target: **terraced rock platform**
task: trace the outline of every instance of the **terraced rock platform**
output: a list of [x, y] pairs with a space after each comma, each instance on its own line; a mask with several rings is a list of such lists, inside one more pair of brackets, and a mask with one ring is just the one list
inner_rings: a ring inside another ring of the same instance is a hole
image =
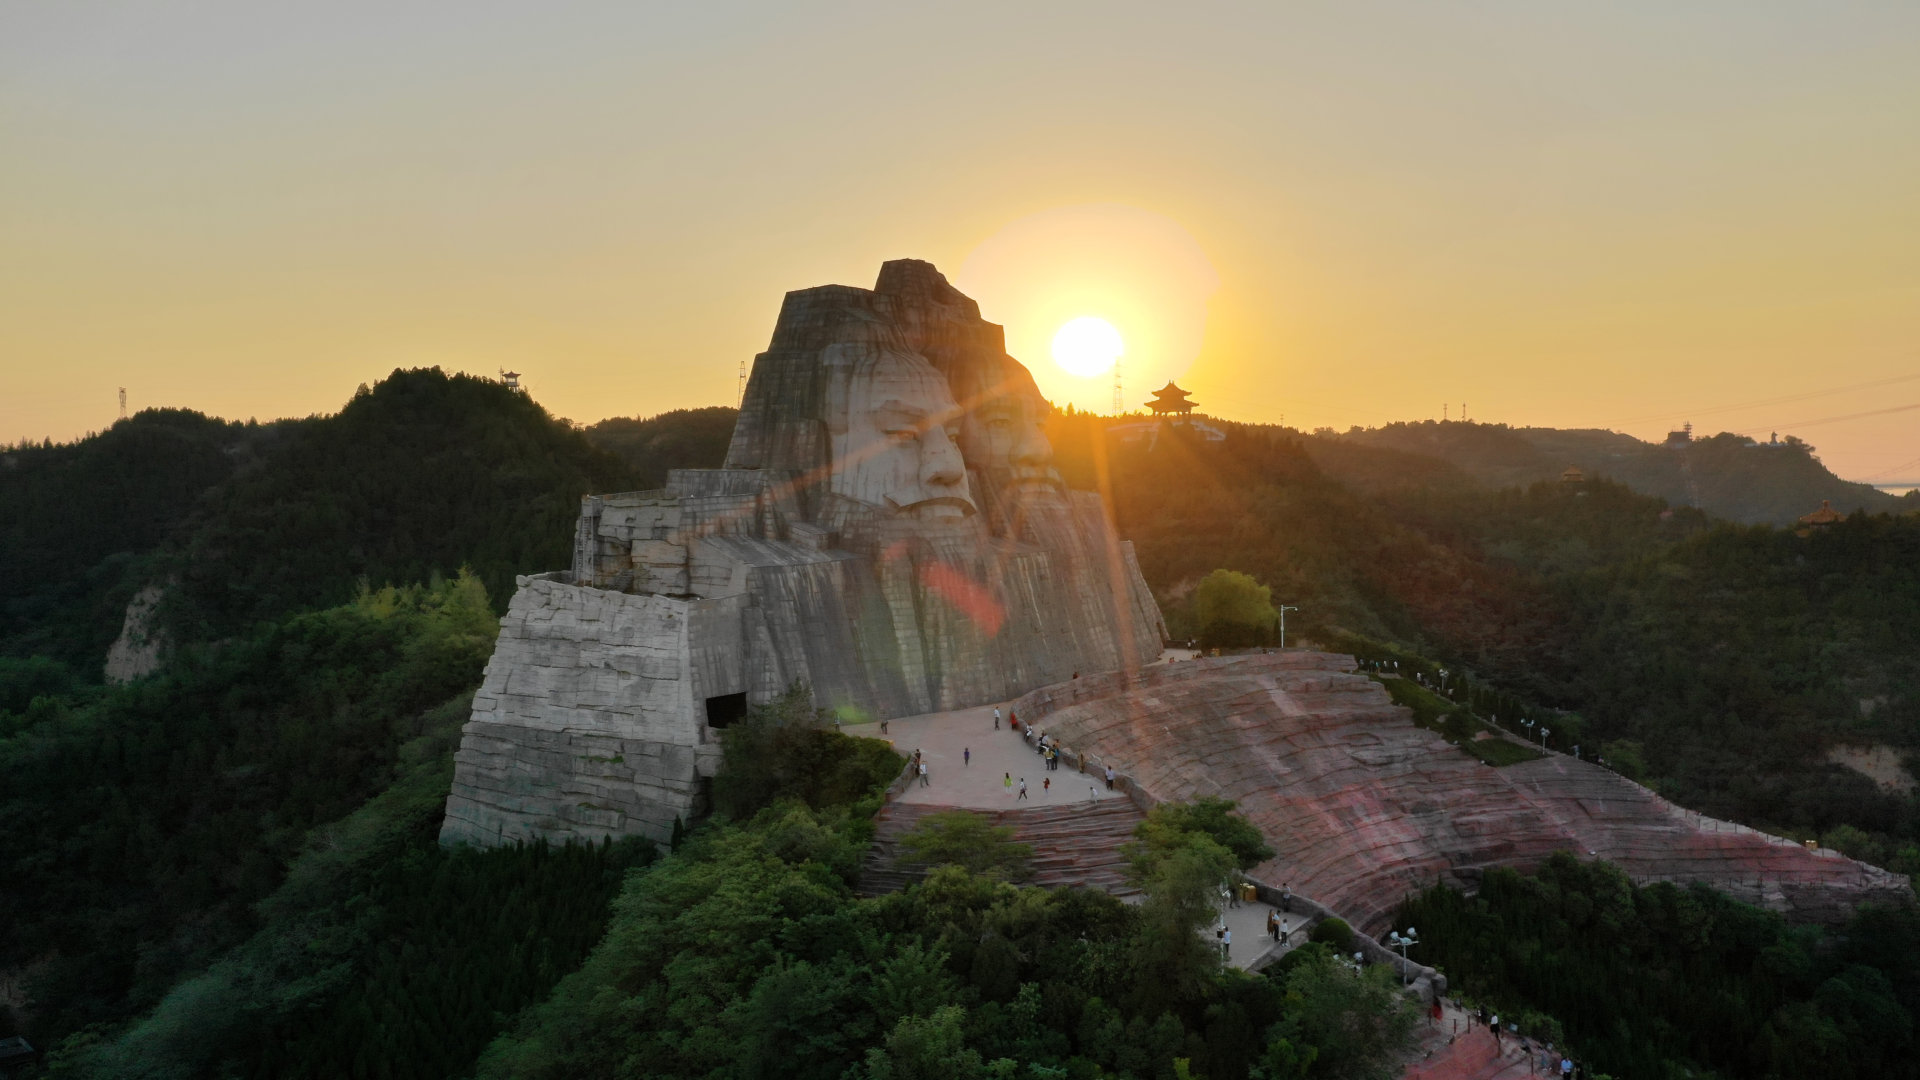
[[1011, 707], [1099, 767], [1110, 762], [1156, 800], [1230, 797], [1279, 853], [1253, 874], [1319, 900], [1365, 931], [1381, 933], [1402, 896], [1440, 881], [1471, 888], [1486, 867], [1530, 868], [1558, 849], [1612, 861], [1636, 879], [1709, 883], [1740, 899], [1807, 919], [1839, 921], [1859, 902], [1910, 896], [1905, 879], [1841, 856], [1696, 815], [1603, 768], [1561, 755], [1496, 769], [1469, 758], [1411, 720], [1375, 681], [1355, 673], [1349, 656], [1297, 651], [1187, 662], [1075, 680], [1031, 692]]
[[[967, 811], [988, 817], [995, 826], [1012, 826], [1015, 841], [1033, 846], [1031, 884], [1049, 887], [1084, 885], [1124, 896], [1136, 891], [1125, 880], [1125, 863], [1118, 851], [1144, 816], [1132, 803], [1122, 798], [1022, 809]], [[950, 806], [895, 801], [888, 804], [876, 818], [876, 836], [861, 875], [861, 892], [871, 896], [903, 888], [922, 877], [924, 870], [900, 864], [900, 837], [914, 829], [928, 815], [958, 809]]]

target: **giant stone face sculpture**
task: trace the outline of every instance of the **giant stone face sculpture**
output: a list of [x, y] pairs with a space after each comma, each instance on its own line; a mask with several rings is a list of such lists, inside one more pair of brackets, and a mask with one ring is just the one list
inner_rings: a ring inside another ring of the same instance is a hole
[[925, 359], [899, 349], [880, 349], [866, 345], [836, 345], [824, 350], [823, 359], [832, 380], [827, 416], [832, 458], [829, 488], [835, 494], [924, 521], [953, 521], [973, 514], [976, 508], [969, 491], [966, 466], [958, 442], [962, 415], [944, 378]]
[[887, 718], [1003, 701], [1077, 673], [1131, 669], [1157, 657], [1165, 626], [1126, 543], [1117, 537], [1098, 497], [1061, 484], [1041, 426], [1049, 409], [1025, 368], [1005, 353], [1003, 334], [929, 264], [908, 260], [886, 263], [874, 290], [829, 286], [788, 293], [767, 351], [756, 358], [724, 468], [674, 471], [665, 490], [584, 498], [571, 569], [521, 578], [459, 750], [442, 840], [495, 844], [521, 839], [645, 834], [664, 840], [675, 822], [704, 812], [704, 782], [718, 767], [717, 727], [800, 682], [818, 703]]

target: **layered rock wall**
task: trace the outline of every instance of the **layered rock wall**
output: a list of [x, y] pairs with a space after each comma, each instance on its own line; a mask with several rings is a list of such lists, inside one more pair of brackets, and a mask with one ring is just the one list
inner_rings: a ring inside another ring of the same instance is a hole
[[1156, 799], [1230, 798], [1279, 853], [1253, 873], [1315, 898], [1369, 932], [1380, 933], [1403, 896], [1439, 881], [1470, 888], [1487, 867], [1532, 868], [1559, 849], [1612, 861], [1636, 879], [1708, 883], [1746, 901], [1808, 919], [1837, 920], [1862, 901], [1910, 897], [1904, 878], [1838, 855], [1696, 815], [1605, 769], [1561, 755], [1496, 769], [1466, 755], [1412, 721], [1376, 682], [1352, 672], [1349, 657], [1290, 652], [1166, 665], [1043, 688], [1014, 703], [1019, 715], [1100, 765], [1110, 760]]

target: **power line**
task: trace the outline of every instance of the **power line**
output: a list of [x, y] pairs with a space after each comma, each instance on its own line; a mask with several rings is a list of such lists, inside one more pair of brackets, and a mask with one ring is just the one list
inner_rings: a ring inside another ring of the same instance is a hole
[[1625, 424], [1670, 418], [1677, 415], [1709, 415], [1797, 402], [1827, 396], [1876, 388], [1920, 380], [1920, 371], [1908, 374], [1851, 385], [1735, 404], [1698, 409], [1679, 409], [1629, 418], [1604, 421], [1608, 424]]
[[1908, 469], [1920, 465], [1920, 456], [1891, 468], [1864, 478], [1856, 482], [1869, 483], [1885, 479], [1904, 472]]
[[1746, 435], [1756, 435], [1759, 431], [1782, 430], [1815, 426], [1920, 409], [1920, 403], [1912, 403], [1906, 405], [1785, 424], [1766, 425], [1738, 433]]

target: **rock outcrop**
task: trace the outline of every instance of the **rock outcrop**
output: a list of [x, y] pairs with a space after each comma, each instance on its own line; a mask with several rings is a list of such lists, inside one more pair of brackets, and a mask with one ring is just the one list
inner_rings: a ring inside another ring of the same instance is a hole
[[1910, 897], [1904, 878], [1841, 856], [1694, 814], [1605, 769], [1558, 754], [1502, 768], [1487, 767], [1421, 727], [1372, 680], [1353, 672], [1350, 658], [1318, 653], [1291, 652], [1179, 663], [1037, 689], [1013, 705], [1019, 715], [1098, 764], [1110, 761], [1157, 800], [1214, 796], [1233, 799], [1279, 854], [1253, 874], [1319, 900], [1368, 932], [1380, 933], [1402, 896], [1440, 881], [1471, 888], [1486, 867], [1532, 868], [1558, 849], [1614, 862], [1639, 881], [1706, 882], [1739, 899], [1810, 920], [1838, 921], [1862, 901]]
[[124, 616], [122, 629], [106, 654], [103, 669], [104, 679], [110, 683], [122, 683], [143, 677], [158, 669], [168, 648], [167, 636], [154, 618], [155, 612], [166, 591], [160, 584], [149, 584], [141, 589], [130, 599]]
[[1098, 496], [1065, 488], [1040, 425], [1048, 409], [1025, 368], [1005, 353], [1002, 331], [925, 262], [888, 262], [874, 291], [833, 285], [788, 294], [767, 352], [756, 358], [724, 469], [673, 471], [666, 489], [584, 498], [570, 570], [521, 579], [459, 752], [442, 840], [492, 844], [539, 836], [668, 835], [673, 821], [704, 812], [704, 782], [716, 766], [718, 729], [797, 682], [810, 686], [816, 704], [881, 719], [997, 702], [1084, 671], [1134, 670], [1157, 657], [1165, 626], [1128, 545], [1117, 537]]

